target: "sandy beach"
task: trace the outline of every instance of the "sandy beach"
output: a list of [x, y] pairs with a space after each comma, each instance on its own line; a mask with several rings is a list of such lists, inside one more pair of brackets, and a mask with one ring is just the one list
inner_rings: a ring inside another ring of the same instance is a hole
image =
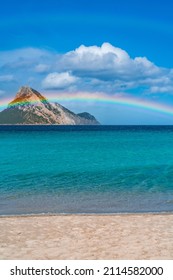
[[129, 214], [127, 215], [69, 215], [65, 216], [61, 215], [53, 216], [0, 217], [0, 259], [75, 259], [73, 260], [82, 259], [173, 259], [173, 214]]

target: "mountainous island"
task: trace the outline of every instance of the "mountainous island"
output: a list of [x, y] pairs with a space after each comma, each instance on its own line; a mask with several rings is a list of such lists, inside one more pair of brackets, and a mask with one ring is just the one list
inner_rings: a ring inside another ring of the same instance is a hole
[[96, 120], [94, 116], [86, 112], [76, 114], [64, 107], [58, 103], [49, 102], [44, 96], [37, 91], [29, 87], [24, 86], [20, 88], [20, 89], [13, 100], [9, 103], [7, 108], [0, 113], [0, 124], [19, 124], [26, 125], [31, 124], [36, 125], [40, 124], [41, 125], [47, 124], [46, 125], [52, 124], [61, 125], [99, 125], [100, 123]]

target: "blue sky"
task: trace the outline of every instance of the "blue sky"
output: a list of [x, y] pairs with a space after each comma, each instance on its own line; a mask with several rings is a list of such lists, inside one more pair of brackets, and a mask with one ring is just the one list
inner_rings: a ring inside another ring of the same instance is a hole
[[[86, 92], [92, 94], [98, 92], [109, 95], [118, 95], [138, 98], [155, 102], [173, 105], [173, 57], [172, 53], [173, 45], [173, 1], [144, 1], [126, 0], [118, 1], [108, 0], [102, 1], [80, 0], [18, 1], [6, 0], [1, 3], [0, 16], [0, 34], [1, 38], [0, 51], [0, 101], [13, 97], [20, 86], [27, 84], [44, 93], [47, 97], [65, 93]], [[87, 110], [95, 115], [102, 123], [117, 124], [173, 124], [173, 117], [158, 113], [127, 107], [89, 102], [78, 103], [66, 101], [62, 104], [77, 112]]]

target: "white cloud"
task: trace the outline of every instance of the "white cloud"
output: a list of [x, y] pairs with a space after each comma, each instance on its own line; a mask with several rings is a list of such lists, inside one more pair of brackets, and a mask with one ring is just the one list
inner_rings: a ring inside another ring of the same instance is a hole
[[46, 64], [39, 64], [35, 66], [35, 71], [38, 73], [43, 73], [47, 72], [50, 68], [50, 66]]
[[10, 82], [14, 80], [14, 76], [12, 75], [0, 75], [0, 82]]
[[[114, 46], [108, 43], [105, 43], [100, 46], [86, 46], [82, 45], [74, 50], [71, 51], [64, 54], [59, 54], [53, 51], [34, 48], [28, 48], [9, 51], [0, 51], [0, 66], [1, 72], [0, 81], [11, 81], [15, 78], [8, 74], [11, 73], [15, 73], [16, 88], [24, 84], [30, 84], [31, 86], [39, 89], [41, 86], [46, 89], [62, 89], [67, 90], [95, 92], [96, 91], [106, 92], [110, 94], [118, 92], [123, 92], [132, 91], [134, 89], [143, 88], [140, 92], [156, 94], [157, 93], [173, 93], [173, 69], [159, 67], [145, 57], [136, 57], [132, 58], [125, 50]], [[14, 90], [14, 87], [7, 90], [9, 91]]]
[[68, 87], [76, 82], [77, 82], [78, 79], [74, 76], [72, 75], [68, 72], [64, 72], [60, 73], [54, 72], [55, 73], [50, 73], [43, 81], [43, 87], [49, 89], [63, 89], [67, 87]]
[[[13, 94], [23, 85], [29, 85], [34, 88], [39, 89], [41, 84], [41, 81], [43, 77], [40, 73], [42, 66], [42, 72], [43, 70], [43, 65], [51, 66], [55, 59], [57, 55], [53, 52], [48, 51], [43, 49], [31, 48], [25, 48], [21, 49], [18, 49], [6, 51], [0, 51], [0, 66], [1, 80], [11, 81], [13, 76], [8, 74], [10, 73], [14, 74], [15, 78], [14, 83], [5, 83], [5, 89], [9, 96]], [[38, 65], [41, 65], [37, 68]]]
[[10, 70], [8, 69], [16, 70], [25, 69], [25, 72], [28, 68], [35, 69], [33, 68], [40, 64], [46, 64], [44, 63], [48, 61], [48, 65], [55, 59], [56, 55], [52, 52], [46, 50], [34, 48], [23, 48], [25, 49], [20, 49], [8, 51], [0, 51], [0, 65], [1, 71]]
[[51, 55], [50, 54], [50, 52], [42, 49], [32, 48], [24, 48], [22, 49], [18, 49], [6, 51], [0, 51], [0, 65], [1, 65], [12, 62], [22, 60], [31, 60], [47, 56]]
[[109, 93], [118, 91], [122, 91], [130, 89], [135, 89], [139, 87], [144, 87], [147, 93], [154, 93], [153, 87], [160, 85], [159, 86], [159, 92], [168, 92], [173, 84], [173, 70], [159, 67], [145, 57], [139, 57], [131, 58], [127, 52], [108, 43], [105, 43], [100, 46], [89, 46], [89, 47], [82, 45], [78, 48], [63, 55], [59, 56], [56, 62], [56, 69], [60, 72], [68, 71], [80, 79], [80, 83], [77, 84], [78, 90], [82, 89], [92, 91], [98, 90], [105, 91]]
[[155, 85], [157, 86], [151, 86], [150, 91], [152, 93], [167, 93], [172, 92], [173, 94], [173, 85], [171, 86], [167, 85], [169, 86], [159, 86]]
[[133, 78], [138, 79], [143, 76], [147, 77], [150, 75], [155, 75], [159, 73], [160, 69], [151, 62], [145, 57], [137, 57], [134, 59], [130, 58], [127, 52], [119, 48], [115, 47], [108, 43], [104, 43], [101, 47], [93, 46], [87, 47], [83, 45], [73, 51], [67, 53], [61, 57], [59, 63], [62, 68], [66, 70], [72, 71], [78, 75], [81, 76], [98, 78], [102, 80], [114, 80], [118, 79], [126, 81], [130, 80]]

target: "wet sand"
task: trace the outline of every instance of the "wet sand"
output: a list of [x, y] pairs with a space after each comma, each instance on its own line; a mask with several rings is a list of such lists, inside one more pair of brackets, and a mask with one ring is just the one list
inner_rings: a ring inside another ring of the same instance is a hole
[[65, 215], [49, 216], [5, 217], [0, 217], [0, 259], [63, 259], [89, 259], [156, 259], [173, 259], [173, 214], [123, 214], [121, 215]]

